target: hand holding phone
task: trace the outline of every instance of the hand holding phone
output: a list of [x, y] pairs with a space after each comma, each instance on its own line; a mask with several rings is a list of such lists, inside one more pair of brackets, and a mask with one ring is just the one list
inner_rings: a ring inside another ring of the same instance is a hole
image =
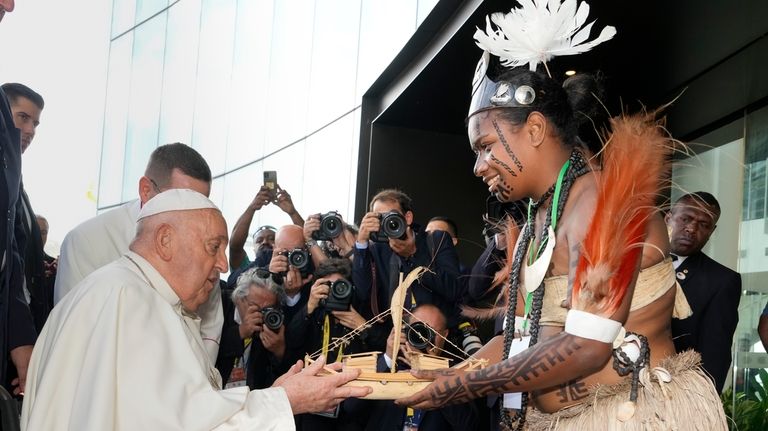
[[264, 186], [274, 193], [277, 188], [277, 175], [276, 171], [264, 171], [263, 176], [264, 174]]
[[263, 176], [264, 174], [264, 186], [269, 189], [270, 195], [270, 201], [275, 202], [277, 195], [277, 187], [278, 189], [277, 180], [277, 175], [276, 171], [264, 171]]

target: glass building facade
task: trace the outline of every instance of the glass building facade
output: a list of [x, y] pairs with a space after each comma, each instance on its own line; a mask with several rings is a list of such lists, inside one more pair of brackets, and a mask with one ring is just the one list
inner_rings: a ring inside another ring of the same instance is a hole
[[768, 303], [768, 209], [768, 177], [765, 172], [768, 161], [768, 106], [745, 112], [737, 119], [696, 140], [694, 145], [700, 150], [696, 155], [681, 161], [674, 167], [673, 180], [676, 188], [672, 196], [674, 200], [686, 191], [706, 190], [716, 196], [723, 211], [715, 231], [703, 251], [718, 262], [740, 273], [742, 278], [742, 295], [739, 306], [739, 321], [733, 341], [732, 372], [727, 387], [732, 385], [737, 392], [750, 392], [754, 390], [756, 370], [768, 368], [768, 355], [758, 336], [756, 328], [761, 314]]
[[[99, 212], [138, 197], [138, 181], [154, 148], [165, 143], [182, 142], [192, 146], [206, 158], [214, 176], [211, 198], [222, 208], [230, 229], [263, 183], [262, 170], [277, 170], [279, 185], [290, 193], [297, 209], [304, 215], [335, 210], [351, 220], [354, 202], [361, 96], [404, 45], [438, 0], [113, 0], [113, 7], [98, 200]], [[251, 231], [264, 224], [278, 226], [291, 222], [277, 207], [269, 206], [256, 213]]]

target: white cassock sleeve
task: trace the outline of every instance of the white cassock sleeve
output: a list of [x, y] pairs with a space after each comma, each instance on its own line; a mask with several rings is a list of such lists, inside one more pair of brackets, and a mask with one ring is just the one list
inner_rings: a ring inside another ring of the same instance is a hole
[[77, 251], [72, 245], [79, 242], [83, 243], [72, 237], [79, 235], [76, 231], [72, 231], [65, 236], [60, 248], [60, 254], [58, 259], [57, 270], [54, 287], [54, 304], [58, 304], [61, 299], [78, 283], [88, 274], [84, 274], [77, 261]]
[[[229, 430], [293, 430], [294, 422], [289, 402], [282, 387], [251, 392], [243, 387], [220, 391], [213, 388], [205, 368], [193, 350], [193, 343], [203, 343], [200, 339], [190, 339], [185, 332], [185, 322], [163, 298], [124, 267], [112, 264], [95, 272], [82, 283], [98, 285], [83, 286], [74, 291], [54, 310], [35, 347], [30, 366], [22, 415], [22, 430], [176, 430], [180, 431]], [[120, 286], [104, 285], [106, 280], [120, 280]]]

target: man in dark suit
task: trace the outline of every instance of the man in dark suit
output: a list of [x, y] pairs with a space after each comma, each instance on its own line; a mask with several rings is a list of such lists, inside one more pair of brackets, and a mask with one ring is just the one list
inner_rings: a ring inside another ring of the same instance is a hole
[[[23, 294], [23, 267], [21, 255], [25, 241], [21, 220], [17, 215], [21, 215], [21, 140], [19, 131], [14, 124], [11, 111], [5, 94], [0, 88], [0, 150], [3, 172], [0, 176], [0, 211], [6, 215], [5, 226], [0, 232], [0, 384], [7, 385], [9, 377], [7, 370], [9, 355], [14, 371], [19, 375], [11, 383], [14, 393], [22, 393], [28, 365], [36, 335], [31, 315]], [[0, 0], [0, 21], [6, 12], [12, 12], [14, 1]]]
[[[20, 215], [27, 240], [23, 253], [25, 276], [24, 292], [34, 319], [36, 330], [40, 332], [53, 306], [53, 292], [45, 289], [45, 256], [42, 237], [30, 199], [25, 190], [22, 182], [22, 211]], [[15, 125], [21, 133], [21, 153], [25, 153], [34, 139], [44, 105], [44, 100], [42, 96], [27, 86], [19, 83], [5, 83], [2, 87], [8, 97]]]
[[700, 353], [704, 370], [712, 376], [717, 391], [722, 391], [731, 361], [731, 348], [733, 336], [738, 322], [738, 309], [741, 293], [741, 279], [740, 274], [720, 264], [701, 252], [715, 228], [721, 211], [718, 201], [709, 193], [700, 191], [683, 196], [674, 204], [665, 219], [670, 230], [670, 244], [677, 277], [694, 314], [685, 319], [672, 321], [672, 333], [677, 352], [692, 349]]
[[[390, 299], [397, 286], [400, 272], [405, 276], [416, 267], [423, 266], [430, 269], [411, 285], [405, 306], [409, 308], [422, 304], [435, 304], [448, 318], [448, 328], [457, 325], [458, 313], [457, 304], [464, 294], [458, 278], [459, 274], [459, 264], [458, 257], [449, 234], [439, 230], [429, 233], [415, 223], [410, 197], [401, 191], [392, 189], [380, 191], [371, 201], [370, 210], [361, 221], [354, 253], [353, 266], [353, 281], [360, 299], [370, 301], [372, 311], [374, 315], [389, 308]], [[369, 241], [373, 232], [381, 235], [383, 216], [396, 212], [403, 220], [406, 227], [404, 232], [400, 238], [390, 238], [385, 242]]]

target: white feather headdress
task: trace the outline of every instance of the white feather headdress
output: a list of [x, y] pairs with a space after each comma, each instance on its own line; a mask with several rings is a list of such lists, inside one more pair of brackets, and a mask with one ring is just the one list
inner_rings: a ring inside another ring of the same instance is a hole
[[[525, 0], [519, 0], [520, 8], [514, 8], [508, 13], [495, 13], [486, 18], [486, 32], [479, 29], [473, 35], [479, 47], [499, 57], [503, 66], [514, 67], [529, 64], [531, 71], [535, 71], [539, 62], [545, 63], [554, 56], [573, 55], [588, 51], [599, 44], [612, 38], [616, 33], [616, 29], [611, 26], [605, 27], [597, 38], [587, 42], [594, 21], [584, 26], [589, 14], [589, 6], [585, 1], [578, 5], [576, 0]], [[496, 30], [491, 24], [495, 24]]]

